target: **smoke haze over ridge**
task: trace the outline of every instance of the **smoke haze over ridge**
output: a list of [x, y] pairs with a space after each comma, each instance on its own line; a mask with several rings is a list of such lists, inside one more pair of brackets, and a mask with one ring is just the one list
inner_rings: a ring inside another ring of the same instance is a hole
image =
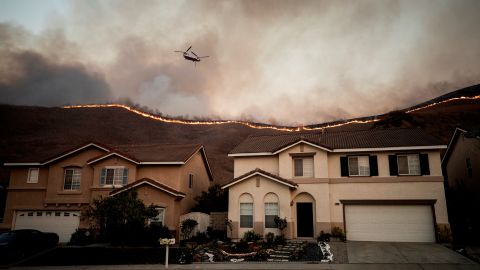
[[[309, 124], [381, 113], [409, 106], [459, 88], [480, 82], [480, 1], [365, 1], [85, 1], [65, 1], [65, 13], [50, 13], [41, 31], [32, 31], [15, 21], [0, 19], [0, 103], [51, 106], [109, 102], [124, 98], [170, 115], [211, 116], [226, 119], [246, 119], [283, 124]], [[198, 55], [210, 55], [196, 66], [183, 60], [182, 55], [172, 51], [187, 49], [191, 44]], [[27, 10], [28, 5], [19, 1], [13, 1]]]

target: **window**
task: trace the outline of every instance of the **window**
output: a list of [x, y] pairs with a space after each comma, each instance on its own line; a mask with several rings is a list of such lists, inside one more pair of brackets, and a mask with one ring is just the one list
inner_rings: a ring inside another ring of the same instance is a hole
[[421, 174], [420, 167], [420, 162], [419, 155], [417, 154], [411, 154], [407, 155], [397, 155], [398, 173], [400, 175], [419, 175]]
[[102, 169], [101, 181], [101, 185], [126, 185], [128, 181], [128, 169], [126, 168], [121, 167], [109, 168], [108, 167]]
[[157, 212], [158, 210], [158, 214], [157, 216], [150, 219], [150, 224], [154, 224], [160, 226], [164, 226], [164, 220], [165, 212], [165, 208], [156, 208]]
[[279, 212], [278, 203], [265, 203], [265, 228], [277, 228], [276, 224], [275, 223], [275, 217], [279, 216]]
[[80, 189], [81, 172], [81, 168], [67, 168], [69, 169], [65, 169], [64, 182], [64, 190], [76, 190]]
[[313, 177], [314, 173], [313, 172], [313, 158], [295, 158], [293, 159], [294, 163], [294, 176], [297, 177]]
[[473, 174], [473, 170], [471, 160], [470, 158], [466, 158], [467, 173], [469, 178], [472, 178]]
[[189, 174], [188, 180], [189, 182], [188, 181], [189, 188], [193, 188], [193, 182], [194, 176], [193, 174]]
[[253, 203], [240, 203], [240, 227], [243, 228], [253, 228]]
[[28, 174], [27, 183], [38, 183], [39, 169], [40, 168], [29, 168]]
[[349, 157], [348, 158], [348, 162], [349, 176], [370, 176], [369, 156], [351, 156]]

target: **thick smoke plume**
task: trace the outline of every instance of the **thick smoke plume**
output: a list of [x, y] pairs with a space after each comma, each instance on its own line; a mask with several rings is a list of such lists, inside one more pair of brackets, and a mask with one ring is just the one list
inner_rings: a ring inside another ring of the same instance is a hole
[[[281, 124], [306, 124], [381, 113], [405, 107], [462, 87], [480, 82], [480, 1], [316, 1], [72, 1], [69, 14], [52, 16], [45, 30], [40, 33], [31, 33], [21, 27], [5, 23], [0, 25], [0, 103], [53, 105], [107, 102], [124, 98], [170, 115], [217, 116], [226, 119], [250, 119]], [[191, 45], [197, 54], [211, 56], [195, 66], [183, 60], [182, 55], [172, 51], [185, 49]]]

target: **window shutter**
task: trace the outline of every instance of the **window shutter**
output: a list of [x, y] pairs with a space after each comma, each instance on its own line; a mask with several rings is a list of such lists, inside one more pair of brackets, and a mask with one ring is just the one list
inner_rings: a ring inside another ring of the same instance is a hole
[[373, 155], [375, 156], [369, 156], [370, 175], [371, 176], [378, 176], [378, 169], [377, 156]]
[[428, 154], [421, 154], [419, 155], [420, 159], [420, 165], [421, 175], [430, 175], [429, 165]]
[[344, 156], [346, 157], [340, 157], [341, 172], [341, 176], [343, 176], [347, 177], [349, 175], [348, 164], [348, 157]]
[[105, 185], [106, 183], [106, 176], [107, 172], [106, 168], [102, 168], [100, 181], [100, 185]]
[[396, 155], [389, 155], [389, 163], [390, 175], [395, 176], [393, 175], [398, 175], [398, 170], [397, 159]]
[[128, 168], [124, 168], [123, 173], [123, 185], [127, 185], [128, 183]]

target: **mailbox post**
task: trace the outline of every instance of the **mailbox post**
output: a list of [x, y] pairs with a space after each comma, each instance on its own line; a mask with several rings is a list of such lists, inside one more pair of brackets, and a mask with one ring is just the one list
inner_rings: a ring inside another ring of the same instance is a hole
[[175, 244], [175, 238], [167, 239], [169, 238], [160, 238], [159, 241], [161, 245], [165, 245], [166, 246], [165, 261], [165, 268], [168, 268], [169, 260], [169, 246]]

